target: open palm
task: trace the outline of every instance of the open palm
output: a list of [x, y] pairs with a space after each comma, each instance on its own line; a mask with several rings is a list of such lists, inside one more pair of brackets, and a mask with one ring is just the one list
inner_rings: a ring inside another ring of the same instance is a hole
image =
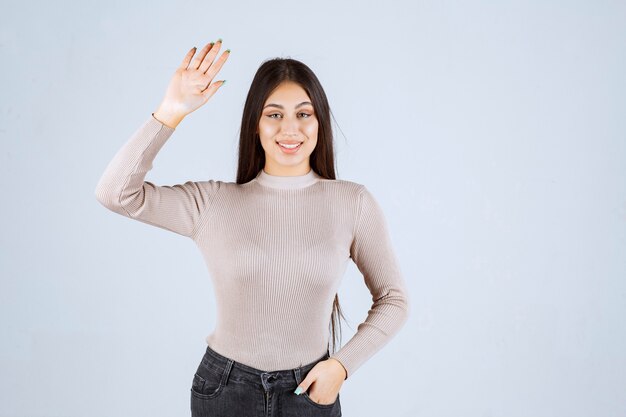
[[218, 81], [211, 83], [226, 61], [231, 50], [224, 51], [218, 60], [214, 62], [222, 43], [221, 39], [214, 43], [209, 43], [194, 57], [196, 50], [195, 46], [188, 52], [171, 79], [160, 107], [172, 114], [177, 114], [183, 117], [197, 109], [207, 102], [225, 81]]

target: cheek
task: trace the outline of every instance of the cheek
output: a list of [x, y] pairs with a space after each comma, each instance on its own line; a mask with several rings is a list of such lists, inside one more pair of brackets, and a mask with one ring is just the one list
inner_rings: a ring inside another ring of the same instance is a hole
[[309, 140], [307, 142], [307, 147], [310, 153], [311, 152], [313, 151], [317, 144], [318, 132], [318, 128], [317, 124], [314, 125], [308, 126], [305, 128], [303, 133], [306, 135]]
[[259, 128], [258, 126], [259, 132], [260, 134], [264, 134], [267, 135], [272, 134], [276, 130], [275, 126], [271, 123], [259, 123]]
[[306, 132], [307, 136], [311, 138], [317, 137], [318, 129], [318, 125], [317, 121], [312, 121], [312, 122], [308, 124], [303, 127], [304, 132]]
[[271, 143], [269, 142], [273, 142], [273, 139], [276, 135], [276, 131], [275, 127], [270, 124], [264, 123], [266, 124], [260, 123], [258, 127], [258, 132], [262, 145], [265, 147]]

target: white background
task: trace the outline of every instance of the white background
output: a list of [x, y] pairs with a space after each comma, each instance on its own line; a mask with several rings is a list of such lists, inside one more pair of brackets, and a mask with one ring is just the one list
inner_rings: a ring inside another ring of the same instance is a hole
[[[344, 416], [471, 417], [626, 416], [626, 279], [626, 5], [620, 1], [334, 1], [133, 2], [119, 1], [3, 2], [0, 17], [0, 185], [1, 189], [0, 278], [0, 417], [188, 416], [190, 382], [206, 346], [203, 338], [213, 330], [215, 307], [209, 277], [199, 251], [191, 240], [111, 213], [97, 202], [93, 190], [108, 161], [157, 107], [173, 72], [189, 49], [222, 38], [232, 54], [217, 78], [229, 80], [208, 103], [185, 119], [159, 154], [147, 179], [162, 185], [211, 178], [234, 182], [238, 135], [245, 96], [259, 64], [274, 56], [297, 58], [311, 67], [323, 84], [333, 112], [339, 178], [366, 184], [383, 206], [412, 301], [411, 317], [399, 334], [344, 383], [341, 390]], [[365, 316], [372, 300], [353, 263], [338, 294], [351, 326], [344, 324], [344, 344]]]

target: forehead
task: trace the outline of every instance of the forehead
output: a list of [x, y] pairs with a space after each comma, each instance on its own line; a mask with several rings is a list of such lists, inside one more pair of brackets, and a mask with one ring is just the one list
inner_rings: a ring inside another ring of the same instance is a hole
[[292, 81], [284, 81], [275, 88], [270, 94], [264, 104], [272, 103], [283, 104], [297, 104], [303, 101], [310, 101], [310, 98], [300, 84]]

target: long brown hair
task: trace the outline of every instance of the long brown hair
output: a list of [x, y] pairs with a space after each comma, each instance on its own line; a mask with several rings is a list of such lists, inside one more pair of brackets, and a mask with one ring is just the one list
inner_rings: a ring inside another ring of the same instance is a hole
[[[263, 62], [258, 69], [251, 84], [245, 103], [242, 118], [238, 151], [237, 184], [244, 184], [255, 178], [259, 172], [265, 165], [265, 155], [257, 131], [264, 103], [272, 92], [281, 82], [290, 81], [298, 83], [306, 92], [310, 98], [318, 121], [318, 134], [316, 146], [310, 156], [310, 165], [313, 170], [322, 177], [328, 179], [336, 179], [333, 137], [330, 118], [331, 114], [330, 109], [326, 95], [317, 77], [309, 67], [300, 61], [289, 58], [273, 58]], [[341, 341], [341, 316], [345, 319], [340, 307], [337, 293], [333, 303], [333, 309], [330, 322], [333, 346], [332, 353], [336, 351], [337, 344], [336, 340], [339, 332], [339, 345]]]

